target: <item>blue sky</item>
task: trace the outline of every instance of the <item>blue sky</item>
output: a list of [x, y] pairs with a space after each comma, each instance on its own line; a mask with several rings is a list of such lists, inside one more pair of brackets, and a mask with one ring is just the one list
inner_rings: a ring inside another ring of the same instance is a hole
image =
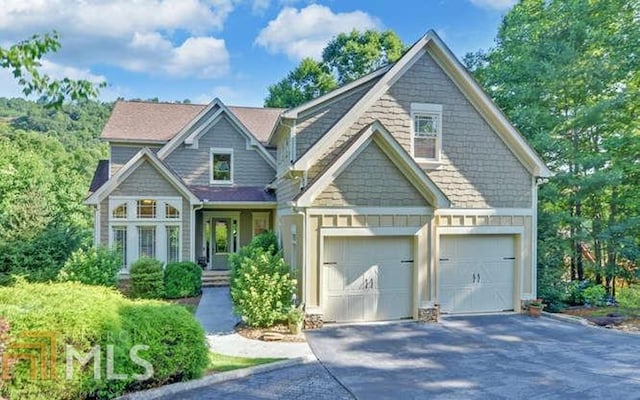
[[[107, 82], [108, 86], [101, 93], [102, 100], [158, 97], [162, 102], [189, 99], [200, 104], [219, 96], [226, 104], [261, 106], [268, 86], [284, 77], [305, 56], [318, 57], [322, 48], [336, 33], [358, 29], [392, 29], [407, 43], [411, 44], [430, 29], [434, 28], [459, 58], [468, 52], [492, 46], [501, 18], [516, 0], [324, 0], [318, 1], [296, 0], [0, 0], [0, 45], [4, 47], [37, 33], [57, 30], [61, 35], [62, 50], [43, 61], [43, 71], [55, 77], [65, 76]], [[0, 96], [11, 97], [21, 95], [18, 86], [6, 71], [0, 71]]]

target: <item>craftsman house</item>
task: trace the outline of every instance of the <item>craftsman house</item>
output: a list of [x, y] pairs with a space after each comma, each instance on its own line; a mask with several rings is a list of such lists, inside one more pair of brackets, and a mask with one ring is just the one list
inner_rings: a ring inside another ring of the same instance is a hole
[[86, 202], [95, 210], [95, 242], [116, 248], [122, 254], [123, 272], [140, 256], [150, 256], [166, 262], [191, 259], [209, 270], [227, 270], [227, 257], [264, 230], [275, 230], [282, 244], [285, 258], [299, 273], [299, 295], [310, 312], [327, 321], [364, 321], [415, 318], [438, 303], [443, 313], [519, 311], [522, 301], [536, 297], [536, 219], [538, 179], [551, 175], [546, 166], [434, 32], [428, 32], [396, 62], [296, 108], [286, 110], [228, 106], [218, 99], [207, 105], [172, 104], [118, 101], [101, 135], [110, 145], [110, 159], [100, 162]]

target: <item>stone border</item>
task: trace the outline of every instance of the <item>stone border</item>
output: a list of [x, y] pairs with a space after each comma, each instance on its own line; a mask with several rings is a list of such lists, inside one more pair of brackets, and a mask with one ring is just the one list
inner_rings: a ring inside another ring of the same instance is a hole
[[586, 326], [593, 326], [589, 321], [581, 317], [570, 315], [558, 313], [552, 313], [544, 311], [541, 314], [545, 317], [556, 320], [564, 322]]
[[172, 395], [191, 390], [197, 389], [224, 382], [244, 378], [253, 375], [304, 364], [316, 361], [316, 357], [298, 357], [291, 359], [245, 368], [214, 374], [195, 380], [184, 382], [180, 382], [146, 390], [137, 392], [129, 393], [117, 398], [116, 400], [150, 400], [159, 398], [159, 397]]

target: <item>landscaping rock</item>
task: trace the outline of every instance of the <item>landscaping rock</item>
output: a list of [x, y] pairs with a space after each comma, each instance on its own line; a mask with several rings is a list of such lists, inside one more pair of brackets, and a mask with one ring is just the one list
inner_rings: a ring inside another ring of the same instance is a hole
[[266, 341], [282, 341], [284, 337], [284, 335], [280, 333], [274, 332], [265, 332], [261, 338], [261, 340]]
[[620, 316], [606, 316], [602, 317], [591, 317], [587, 319], [598, 326], [617, 326], [624, 322], [625, 318]]

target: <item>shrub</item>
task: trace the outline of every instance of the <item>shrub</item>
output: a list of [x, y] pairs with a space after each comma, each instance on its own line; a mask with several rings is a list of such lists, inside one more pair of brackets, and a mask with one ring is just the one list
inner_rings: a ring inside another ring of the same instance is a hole
[[180, 298], [197, 296], [201, 293], [202, 283], [202, 268], [193, 262], [180, 262], [178, 263], [171, 263], [166, 266], [164, 273], [165, 295], [168, 298]]
[[152, 299], [164, 297], [164, 276], [161, 262], [151, 258], [140, 258], [130, 266], [131, 297]]
[[625, 288], [620, 288], [617, 292], [616, 300], [620, 306], [627, 308], [640, 308], [640, 287], [636, 286], [630, 286]]
[[295, 289], [296, 281], [291, 277], [289, 269], [279, 253], [275, 254], [258, 246], [249, 245], [231, 257], [232, 272], [230, 283], [230, 291], [234, 306], [234, 312], [242, 317], [249, 326], [267, 327], [273, 325], [276, 321], [286, 319], [286, 315], [292, 304], [292, 295]]
[[114, 251], [103, 247], [99, 247], [86, 250], [80, 249], [73, 253], [65, 263], [58, 275], [58, 281], [73, 281], [91, 285], [96, 285], [114, 287], [118, 284], [118, 273], [121, 267], [121, 260], [119, 255]]
[[583, 281], [572, 281], [568, 284], [567, 291], [566, 302], [571, 305], [585, 305], [584, 290], [592, 285], [590, 281], [585, 280]]
[[583, 290], [583, 296], [586, 304], [597, 307], [606, 305], [606, 289], [601, 285], [594, 285]]
[[268, 231], [255, 236], [252, 240], [249, 246], [253, 248], [261, 248], [266, 251], [269, 251], [273, 254], [277, 254], [279, 251], [278, 239], [275, 233], [270, 231]]
[[562, 270], [558, 268], [542, 267], [544, 268], [539, 268], [537, 277], [538, 295], [543, 300], [546, 305], [546, 309], [551, 312], [558, 312], [565, 308], [564, 300], [566, 296], [567, 286], [566, 282], [562, 278]]
[[[125, 298], [114, 289], [71, 282], [48, 284], [30, 284], [22, 281], [11, 287], [0, 288], [0, 321], [3, 317], [10, 323], [12, 339], [20, 338], [20, 334], [29, 331], [43, 331], [56, 333], [58, 361], [54, 374], [57, 380], [29, 379], [28, 363], [16, 363], [11, 372], [12, 379], [5, 382], [4, 393], [0, 393], [8, 398], [51, 399], [113, 398], [125, 392], [188, 379], [200, 376], [206, 367], [208, 351], [203, 330], [197, 321], [182, 307], [152, 300], [132, 300]], [[83, 367], [77, 360], [73, 363], [73, 379], [65, 379], [66, 368], [65, 357], [66, 345], [71, 345], [78, 353], [86, 355], [96, 346], [100, 346], [101, 362], [100, 380], [95, 380], [92, 360]], [[133, 374], [143, 374], [146, 370], [129, 359], [129, 351], [135, 345], [150, 346], [145, 350], [139, 351], [138, 356], [152, 364], [154, 375], [143, 381], [134, 380]], [[108, 345], [113, 345], [113, 372], [127, 376], [122, 379], [106, 379]]]

